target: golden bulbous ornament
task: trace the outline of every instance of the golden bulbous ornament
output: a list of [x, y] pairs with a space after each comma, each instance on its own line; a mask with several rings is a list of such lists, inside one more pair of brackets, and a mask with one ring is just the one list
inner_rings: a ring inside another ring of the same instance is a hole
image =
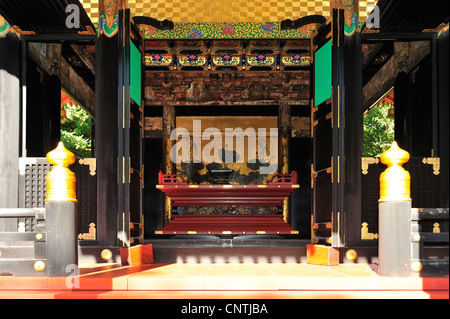
[[62, 142], [59, 142], [57, 148], [48, 153], [46, 157], [48, 162], [54, 165], [53, 169], [48, 173], [46, 178], [47, 188], [47, 192], [46, 201], [69, 201], [76, 202], [76, 179], [75, 174], [67, 168], [75, 162], [75, 155], [71, 152], [67, 150]]
[[407, 162], [410, 157], [409, 153], [398, 147], [397, 143], [393, 142], [392, 146], [380, 156], [380, 161], [389, 167], [380, 175], [380, 195], [379, 202], [394, 201], [411, 201], [410, 192], [410, 174], [401, 165]]

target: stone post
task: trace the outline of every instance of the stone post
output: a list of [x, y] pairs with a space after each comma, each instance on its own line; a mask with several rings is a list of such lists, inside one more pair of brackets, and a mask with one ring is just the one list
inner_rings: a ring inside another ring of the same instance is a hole
[[47, 175], [46, 179], [47, 185], [47, 194], [45, 207], [46, 217], [47, 243], [47, 267], [49, 276], [68, 276], [72, 271], [74, 266], [78, 266], [78, 244], [77, 240], [78, 226], [76, 191], [76, 181], [75, 174], [69, 170], [68, 166], [75, 162], [75, 155], [65, 148], [61, 141], [56, 148], [47, 154], [47, 160], [55, 166]]
[[379, 275], [391, 277], [405, 277], [410, 275], [410, 257], [411, 251], [410, 244], [411, 222], [410, 174], [401, 166], [409, 160], [409, 153], [399, 148], [395, 141], [390, 148], [380, 156], [380, 161], [389, 167], [380, 175], [379, 223], [378, 255], [379, 269]]

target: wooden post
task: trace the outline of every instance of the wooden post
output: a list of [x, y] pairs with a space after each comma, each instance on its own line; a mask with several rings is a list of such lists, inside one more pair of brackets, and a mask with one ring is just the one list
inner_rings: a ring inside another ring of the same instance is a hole
[[[17, 35], [13, 33], [13, 30], [0, 14], [0, 144], [1, 148], [0, 153], [0, 207], [5, 208], [17, 208], [19, 203], [18, 192], [19, 176], [18, 178], [19, 164], [20, 136], [21, 125], [20, 127], [20, 112], [21, 108], [20, 99], [20, 86], [21, 42]], [[0, 231], [17, 231], [17, 220], [11, 218], [0, 220]]]
[[[281, 104], [279, 108], [278, 115], [278, 130], [279, 148], [279, 173], [284, 174], [290, 174], [289, 159], [289, 148], [291, 133], [291, 107], [286, 104]], [[286, 223], [290, 223], [290, 202], [289, 197], [286, 197], [283, 202], [283, 218]]]
[[[172, 131], [176, 127], [176, 123], [175, 106], [166, 104], [163, 108], [163, 123], [162, 127], [163, 139], [163, 164], [164, 166], [163, 171], [167, 174], [171, 174], [175, 173], [175, 165], [172, 161], [170, 156], [171, 150], [175, 143], [176, 142], [170, 139], [170, 135]], [[171, 199], [167, 196], [165, 197], [164, 214], [164, 224], [170, 222], [172, 215], [172, 210]]]
[[99, 0], [99, 32], [96, 47], [95, 123], [95, 154], [97, 165], [97, 234], [99, 242], [103, 245], [113, 246], [117, 245], [118, 221], [123, 212], [118, 210], [118, 204], [121, 199], [118, 198], [119, 186], [118, 165], [122, 165], [123, 159], [119, 157], [118, 145], [119, 131], [123, 125], [123, 114], [119, 114], [119, 80], [121, 76], [119, 69], [123, 69], [122, 60], [118, 49], [119, 37], [118, 31], [119, 27], [119, 9], [123, 9], [125, 5], [123, 0], [112, 1], [108, 0]]
[[359, 0], [331, 0], [330, 3], [331, 17], [332, 15], [332, 9], [344, 9], [344, 34], [347, 36], [351, 36], [357, 31], [358, 27], [357, 23], [359, 16]]

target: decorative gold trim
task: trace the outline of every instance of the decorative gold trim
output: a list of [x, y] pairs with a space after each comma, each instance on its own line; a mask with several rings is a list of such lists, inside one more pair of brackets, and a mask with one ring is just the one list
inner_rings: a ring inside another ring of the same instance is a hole
[[368, 223], [364, 222], [362, 223], [361, 234], [361, 239], [364, 240], [373, 240], [378, 239], [378, 234], [376, 233], [369, 233], [368, 230]]
[[95, 176], [96, 174], [96, 158], [81, 158], [83, 159], [79, 159], [79, 164], [84, 165], [89, 165], [90, 174], [91, 176]]
[[81, 240], [95, 240], [96, 238], [96, 228], [94, 223], [90, 223], [89, 226], [89, 232], [87, 233], [81, 233], [78, 235], [78, 239]]
[[425, 164], [428, 164], [433, 165], [433, 174], [435, 175], [439, 175], [440, 173], [440, 158], [438, 157], [434, 157], [430, 158], [425, 158], [421, 161]]
[[354, 249], [350, 249], [346, 251], [345, 255], [346, 259], [350, 261], [354, 261], [357, 257], [357, 253]]
[[111, 250], [109, 249], [103, 249], [101, 252], [101, 258], [106, 261], [110, 260], [113, 256], [113, 254]]
[[437, 222], [433, 224], [434, 228], [433, 226], [433, 233], [438, 233], [442, 232], [440, 230], [440, 224]]
[[362, 170], [362, 174], [367, 175], [368, 173], [369, 165], [374, 164], [378, 164], [379, 162], [379, 158], [369, 157], [363, 157], [361, 158]]
[[41, 272], [45, 270], [46, 266], [45, 262], [40, 260], [39, 260], [34, 263], [34, 268], [37, 272]]

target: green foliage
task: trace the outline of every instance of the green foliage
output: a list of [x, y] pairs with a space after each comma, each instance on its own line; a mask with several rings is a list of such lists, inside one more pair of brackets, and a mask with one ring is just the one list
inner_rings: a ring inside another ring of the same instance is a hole
[[363, 135], [364, 141], [363, 157], [377, 157], [379, 156], [390, 147], [394, 140], [394, 119], [387, 117], [390, 106], [388, 103], [382, 103], [374, 107], [367, 112], [364, 117], [364, 131]]
[[66, 111], [67, 119], [64, 123], [61, 123], [61, 139], [67, 149], [74, 153], [77, 158], [91, 157], [91, 119], [86, 112], [82, 108], [75, 105], [67, 104], [63, 106]]

